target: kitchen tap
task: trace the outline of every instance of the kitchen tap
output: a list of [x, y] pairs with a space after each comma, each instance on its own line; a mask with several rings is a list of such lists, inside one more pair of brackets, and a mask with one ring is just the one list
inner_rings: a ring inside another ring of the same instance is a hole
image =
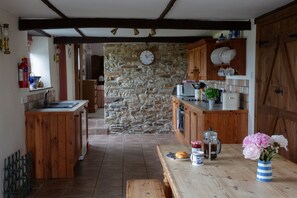
[[44, 97], [44, 105], [45, 107], [48, 106], [48, 96], [49, 90], [47, 90]]

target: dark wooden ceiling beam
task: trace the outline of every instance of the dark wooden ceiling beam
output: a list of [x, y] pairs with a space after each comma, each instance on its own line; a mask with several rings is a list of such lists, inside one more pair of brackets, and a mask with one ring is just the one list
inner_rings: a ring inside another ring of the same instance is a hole
[[171, 9], [176, 1], [177, 0], [170, 0], [170, 1], [167, 5], [165, 9], [159, 17], [158, 19], [163, 19], [165, 16]]
[[[45, 4], [52, 10], [61, 17], [65, 19], [68, 19], [68, 17], [64, 14], [57, 8], [51, 3], [47, 0], [40, 0]], [[77, 32], [83, 37], [85, 37], [85, 36], [78, 28], [74, 28], [76, 31]]]
[[105, 43], [126, 42], [148, 42], [169, 43], [192, 43], [201, 39], [206, 38], [211, 38], [208, 36], [199, 36], [195, 37], [55, 37], [54, 39], [54, 43], [57, 44], [62, 44], [75, 43], [73, 44], [82, 43]]
[[95, 18], [69, 18], [67, 19], [19, 19], [19, 30], [45, 29], [51, 29], [74, 28], [112, 28], [116, 27], [121, 28], [160, 29], [189, 29], [196, 30], [200, 29], [209, 30], [228, 30], [232, 29], [239, 30], [251, 30], [251, 21], [213, 21], [191, 20], [165, 19], [127, 19]]

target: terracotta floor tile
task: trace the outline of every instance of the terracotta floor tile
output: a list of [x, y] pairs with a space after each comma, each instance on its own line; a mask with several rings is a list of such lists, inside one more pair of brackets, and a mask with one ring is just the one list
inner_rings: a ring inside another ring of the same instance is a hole
[[49, 197], [60, 198], [60, 197], [67, 198], [125, 198], [126, 184], [126, 179], [139, 179], [148, 178], [163, 179], [163, 170], [156, 151], [156, 145], [162, 143], [178, 143], [174, 134], [156, 134], [158, 135], [146, 134], [142, 135], [138, 134], [134, 135], [129, 134], [127, 135], [91, 135], [89, 153], [86, 155], [84, 160], [78, 162], [75, 168], [75, 177], [71, 179], [37, 180], [34, 186], [34, 191], [27, 197], [38, 198], [40, 197], [45, 198]]
[[89, 197], [93, 196], [94, 190], [94, 188], [92, 187], [69, 187], [64, 194], [64, 196], [84, 196]]
[[123, 185], [123, 181], [122, 177], [121, 179], [114, 179], [108, 178], [106, 179], [99, 179], [96, 185], [96, 188], [101, 187], [122, 187]]

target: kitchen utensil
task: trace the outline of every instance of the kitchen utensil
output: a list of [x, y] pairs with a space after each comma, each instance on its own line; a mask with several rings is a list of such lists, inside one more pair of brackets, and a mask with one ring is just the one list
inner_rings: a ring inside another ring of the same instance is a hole
[[218, 76], [225, 76], [225, 69], [224, 68], [220, 68], [218, 72]]
[[204, 157], [209, 159], [212, 160], [217, 158], [217, 156], [221, 151], [221, 142], [218, 138], [217, 136], [217, 132], [213, 131], [210, 127], [209, 130], [204, 132], [203, 138], [204, 148]]
[[225, 74], [226, 76], [230, 76], [234, 75], [235, 71], [232, 67], [229, 67], [225, 69]]

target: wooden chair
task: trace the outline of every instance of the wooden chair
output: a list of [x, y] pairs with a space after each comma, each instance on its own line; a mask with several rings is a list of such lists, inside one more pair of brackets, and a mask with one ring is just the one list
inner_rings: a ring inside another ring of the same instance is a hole
[[163, 190], [163, 186], [161, 181], [157, 179], [130, 179], [132, 180], [127, 180], [126, 191], [126, 198], [165, 198], [165, 195]]

